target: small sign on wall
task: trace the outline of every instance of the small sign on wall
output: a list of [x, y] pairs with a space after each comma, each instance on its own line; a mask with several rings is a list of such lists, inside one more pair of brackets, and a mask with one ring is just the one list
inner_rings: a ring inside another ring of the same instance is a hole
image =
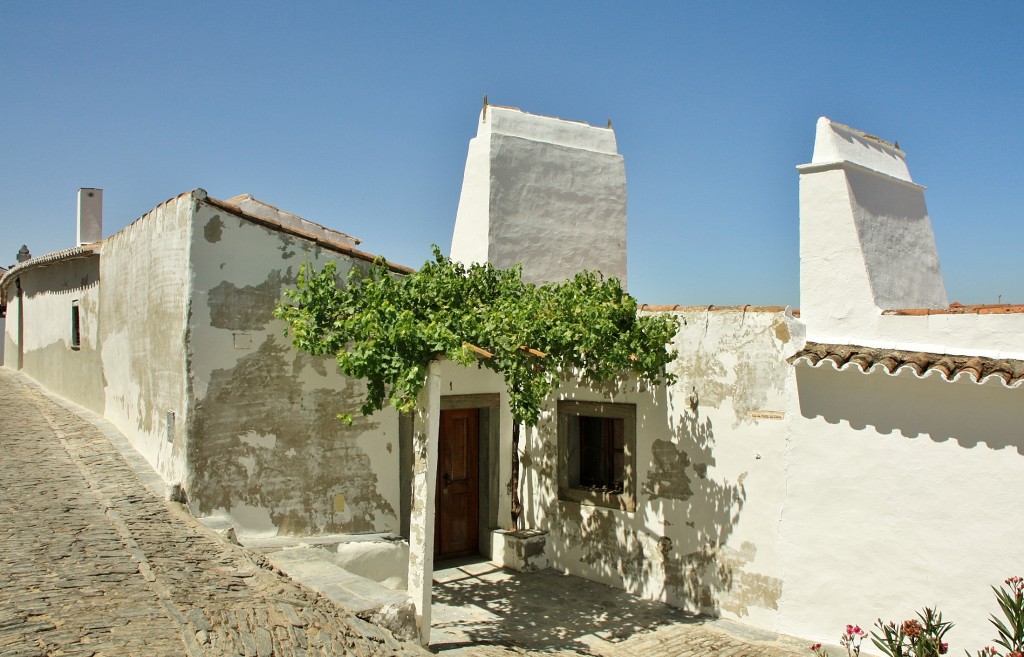
[[767, 420], [783, 420], [785, 417], [785, 412], [781, 411], [762, 410], [748, 411], [748, 418], [752, 419]]

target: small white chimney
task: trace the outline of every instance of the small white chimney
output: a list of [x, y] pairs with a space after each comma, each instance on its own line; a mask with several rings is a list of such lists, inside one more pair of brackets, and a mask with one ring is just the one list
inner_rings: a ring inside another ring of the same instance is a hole
[[78, 193], [77, 230], [77, 244], [80, 246], [84, 244], [93, 243], [102, 240], [102, 201], [103, 189], [81, 188]]

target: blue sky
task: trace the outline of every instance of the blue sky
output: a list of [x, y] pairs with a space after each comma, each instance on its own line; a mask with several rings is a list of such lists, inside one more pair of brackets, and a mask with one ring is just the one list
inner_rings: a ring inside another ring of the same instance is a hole
[[798, 182], [795, 166], [810, 161], [816, 119], [823, 115], [901, 144], [915, 180], [929, 188], [926, 194], [950, 299], [968, 303], [1024, 302], [1024, 166], [1024, 37], [1024, 3], [881, 2], [875, 3], [378, 2], [374, 3], [23, 2], [2, 0], [0, 12], [0, 264], [9, 265], [23, 242], [37, 255], [74, 245], [75, 193], [80, 186], [105, 189], [105, 235], [117, 230], [166, 199], [199, 186], [221, 199], [245, 192], [316, 222], [358, 236], [366, 249], [413, 267], [427, 259], [431, 243], [449, 248], [468, 142], [474, 134], [483, 93], [495, 104], [602, 125], [612, 118], [628, 176], [630, 290], [646, 303], [799, 305]]

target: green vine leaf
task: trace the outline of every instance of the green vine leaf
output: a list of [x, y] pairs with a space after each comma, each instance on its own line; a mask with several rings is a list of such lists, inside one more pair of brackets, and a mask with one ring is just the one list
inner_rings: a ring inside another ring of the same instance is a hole
[[[359, 412], [368, 415], [390, 404], [403, 412], [413, 411], [430, 362], [442, 356], [462, 365], [477, 363], [504, 376], [515, 421], [536, 425], [544, 400], [556, 389], [563, 374], [596, 384], [612, 382], [627, 373], [652, 384], [675, 381], [666, 367], [677, 355], [667, 348], [678, 330], [678, 320], [672, 315], [637, 315], [635, 299], [623, 290], [620, 281], [585, 270], [566, 282], [535, 285], [522, 281], [520, 268], [501, 270], [489, 264], [464, 265], [450, 260], [434, 245], [434, 258], [415, 272], [402, 276], [392, 273], [381, 258], [368, 268], [353, 267], [346, 278], [340, 278], [332, 261], [318, 271], [309, 264], [301, 266], [295, 289], [288, 290], [273, 314], [287, 323], [294, 347], [314, 355], [334, 354], [341, 374], [366, 381], [367, 394]], [[477, 349], [491, 354], [481, 358]]]

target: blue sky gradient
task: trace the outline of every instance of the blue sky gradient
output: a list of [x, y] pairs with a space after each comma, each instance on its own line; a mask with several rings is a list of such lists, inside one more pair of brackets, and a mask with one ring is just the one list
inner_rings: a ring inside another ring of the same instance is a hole
[[298, 215], [362, 238], [366, 249], [412, 267], [425, 261], [433, 243], [449, 248], [469, 138], [474, 135], [483, 93], [495, 104], [602, 125], [612, 118], [628, 176], [630, 290], [642, 303], [799, 305], [798, 178], [794, 167], [811, 158], [815, 121], [821, 115], [900, 143], [915, 180], [929, 188], [926, 194], [950, 299], [968, 303], [1024, 302], [1023, 212], [1024, 2], [728, 3], [376, 3], [22, 2], [0, 1], [0, 264], [9, 265], [23, 242], [37, 255], [74, 245], [75, 193], [80, 186], [105, 189], [104, 233], [111, 234], [169, 197], [200, 186], [219, 199], [246, 192]]

